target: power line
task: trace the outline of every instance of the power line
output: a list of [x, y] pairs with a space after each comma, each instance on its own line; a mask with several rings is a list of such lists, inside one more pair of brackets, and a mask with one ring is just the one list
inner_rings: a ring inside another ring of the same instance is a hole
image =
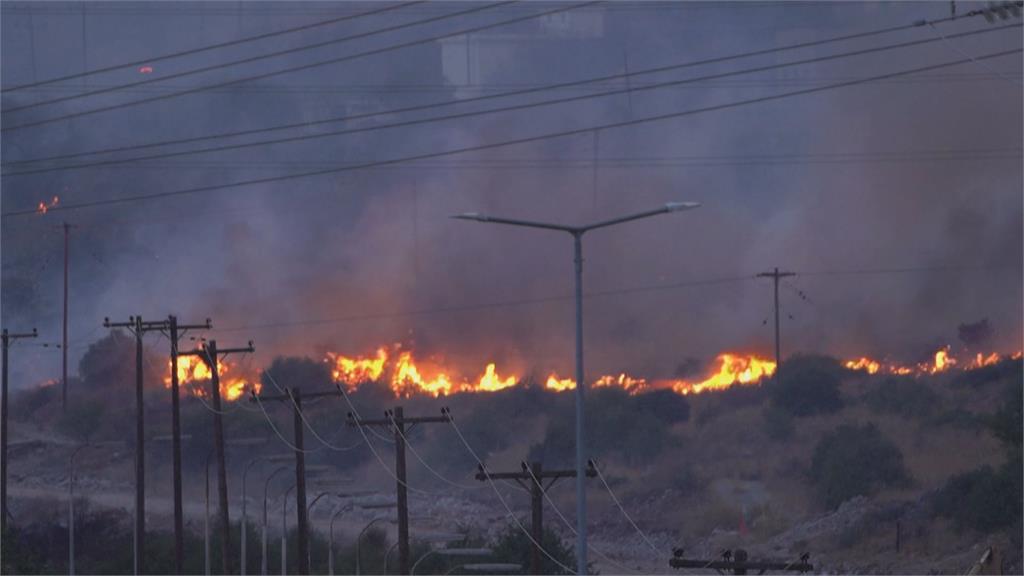
[[[422, 154], [368, 162], [344, 167], [253, 179], [224, 184], [202, 186], [186, 189], [54, 206], [50, 211], [78, 209], [98, 206], [122, 204], [188, 195], [217, 190], [233, 189], [256, 184], [263, 184], [343, 172], [466, 153], [589, 133], [595, 130], [604, 130], [643, 124], [743, 106], [825, 91], [872, 82], [879, 79], [895, 77], [964, 64], [972, 61], [970, 58], [951, 61], [822, 86], [687, 110], [556, 132]], [[988, 59], [1022, 53], [1021, 48], [980, 55], [975, 59]], [[36, 214], [35, 209], [5, 212], [1, 217], [28, 216]]]
[[22, 124], [0, 128], [0, 132], [3, 132], [38, 126], [112, 110], [130, 107], [208, 90], [276, 76], [344, 62], [368, 56], [380, 54], [418, 45], [430, 43], [449, 38], [479, 32], [485, 30], [596, 4], [604, 0], [592, 0], [590, 1], [509, 19], [434, 36], [401, 43], [372, 50], [254, 75], [143, 99], [76, 112]]
[[[47, 100], [39, 101], [8, 109], [4, 112], [9, 113], [101, 94], [119, 91], [125, 88], [132, 88], [240, 65], [338, 44], [446, 19], [482, 11], [508, 4], [518, 0], [508, 0], [501, 2], [488, 4], [431, 18], [389, 26], [342, 37], [235, 60], [183, 71], [164, 76], [159, 76], [125, 84], [113, 86]], [[395, 9], [390, 6], [387, 10]]]
[[[546, 91], [664, 72], [708, 64], [719, 63], [731, 60], [811, 47], [837, 42], [858, 39], [921, 27], [926, 22], [918, 22], [913, 24], [896, 26], [777, 47], [767, 48], [722, 56], [604, 76], [519, 89], [507, 92], [387, 110], [312, 121], [230, 132], [151, 143], [117, 147], [20, 161], [6, 164], [49, 161], [98, 154], [194, 142], [296, 128], [305, 128], [311, 126], [429, 109]], [[950, 21], [956, 18], [945, 18], [927, 22], [938, 23]]]
[[391, 5], [364, 12], [355, 13], [282, 30], [241, 38], [229, 41], [152, 57], [150, 58], [117, 64], [82, 72], [0, 89], [3, 94], [63, 81], [71, 80], [124, 68], [153, 63], [260, 40], [315, 28], [409, 7], [415, 5], [425, 3], [425, 0], [414, 0], [414, 1]]
[[[714, 79], [827, 61], [911, 47], [940, 41], [939, 37], [916, 40], [777, 64], [773, 64], [703, 76], [652, 84], [646, 86], [620, 88], [603, 92], [577, 95], [495, 108], [368, 126], [281, 138], [187, 150], [75, 164], [10, 172], [4, 176], [16, 176], [70, 170], [208, 153], [306, 141], [332, 137], [455, 120], [491, 114], [524, 110], [616, 95], [651, 90]], [[1012, 28], [1022, 28], [1018, 23], [997, 28], [984, 28], [952, 35], [953, 38], [994, 32]]]

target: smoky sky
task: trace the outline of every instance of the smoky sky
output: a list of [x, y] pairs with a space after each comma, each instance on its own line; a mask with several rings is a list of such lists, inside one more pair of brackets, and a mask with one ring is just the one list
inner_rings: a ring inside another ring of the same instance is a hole
[[[941, 344], [955, 344], [958, 324], [988, 318], [998, 350], [1019, 350], [1022, 336], [1021, 61], [1020, 54], [861, 85], [673, 119], [416, 162], [183, 196], [3, 220], [3, 324], [13, 330], [37, 326], [46, 342], [60, 341], [63, 221], [71, 222], [70, 345], [72, 372], [87, 345], [104, 334], [102, 319], [155, 318], [174, 313], [187, 322], [212, 317], [221, 346], [256, 340], [258, 365], [279, 354], [368, 353], [381, 344], [405, 341], [423, 354], [441, 354], [471, 378], [490, 360], [520, 373], [572, 370], [572, 242], [565, 234], [451, 220], [452, 213], [475, 212], [579, 224], [680, 200], [700, 201], [701, 209], [591, 233], [584, 238], [587, 370], [592, 374], [626, 370], [648, 377], [670, 377], [681, 363], [709, 360], [722, 350], [771, 351], [772, 285], [752, 275], [777, 267], [801, 274], [780, 286], [784, 353], [868, 354], [912, 361]], [[345, 62], [3, 134], [4, 161], [351, 115], [654, 67], [945, 17], [949, 3], [609, 3]], [[495, 142], [705, 107], [1021, 47], [1020, 28], [887, 52], [540, 108], [272, 146], [3, 179], [3, 211], [29, 208], [57, 194], [65, 204], [234, 182]], [[10, 86], [281, 29], [381, 5], [361, 3], [198, 2], [3, 3], [3, 85]], [[525, 2], [407, 29], [129, 90], [3, 115], [5, 126], [351, 54], [554, 8], [560, 4]], [[909, 31], [622, 80], [439, 110], [352, 121], [354, 127], [678, 79], [928, 37], [937, 33], [926, 25]], [[156, 76], [467, 9], [469, 3], [430, 3], [304, 32], [152, 64]], [[3, 95], [4, 108], [151, 77], [131, 68]], [[60, 355], [51, 348], [30, 347], [14, 362], [23, 382], [58, 376]], [[975, 19], [936, 26], [942, 34], [999, 26]], [[316, 134], [329, 128], [310, 126], [286, 134]]]

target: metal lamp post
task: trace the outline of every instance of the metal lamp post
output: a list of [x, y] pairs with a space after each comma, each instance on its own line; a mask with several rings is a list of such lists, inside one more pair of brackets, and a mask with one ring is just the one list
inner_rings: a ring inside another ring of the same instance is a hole
[[333, 528], [335, 520], [343, 513], [352, 509], [352, 504], [350, 503], [338, 508], [333, 514], [330, 520], [329, 525], [328, 552], [328, 572], [329, 576], [334, 576], [334, 563], [333, 544], [334, 540], [333, 535]]
[[575, 351], [576, 407], [576, 469], [577, 539], [576, 553], [577, 561], [577, 573], [582, 575], [587, 573], [587, 537], [585, 484], [586, 472], [584, 396], [585, 383], [584, 378], [582, 314], [582, 237], [586, 232], [655, 216], [697, 208], [701, 204], [694, 202], [670, 202], [659, 208], [580, 226], [573, 226], [488, 216], [477, 213], [466, 213], [453, 216], [453, 218], [473, 221], [543, 229], [564, 232], [572, 235], [574, 246], [575, 281]]
[[261, 575], [264, 576], [268, 575], [267, 566], [268, 525], [268, 492], [270, 481], [279, 473], [291, 469], [287, 466], [280, 466], [273, 471], [266, 479], [263, 500], [263, 504], [261, 546], [262, 550], [261, 555]]
[[126, 443], [122, 441], [105, 441], [101, 442], [91, 443], [87, 442], [78, 446], [72, 453], [69, 458], [68, 493], [68, 511], [69, 515], [68, 520], [68, 548], [69, 552], [68, 563], [68, 571], [71, 576], [75, 575], [75, 513], [74, 502], [75, 498], [74, 491], [76, 474], [75, 461], [79, 453], [87, 448], [110, 445], [111, 446], [122, 446]]

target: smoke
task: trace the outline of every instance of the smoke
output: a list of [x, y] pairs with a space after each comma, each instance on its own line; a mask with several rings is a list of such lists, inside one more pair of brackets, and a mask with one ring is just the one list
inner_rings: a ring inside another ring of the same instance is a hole
[[[222, 346], [256, 340], [259, 361], [283, 354], [368, 353], [383, 343], [403, 342], [425, 355], [441, 355], [470, 375], [494, 359], [501, 370], [572, 371], [572, 244], [569, 235], [450, 220], [449, 215], [470, 211], [568, 223], [588, 222], [677, 200], [700, 200], [702, 209], [593, 232], [584, 239], [587, 369], [592, 374], [625, 371], [663, 378], [725, 350], [771, 351], [771, 285], [752, 274], [777, 267], [803, 273], [780, 287], [784, 355], [797, 351], [910, 357], [937, 343], [954, 343], [962, 319], [994, 317], [993, 347], [1021, 348], [1022, 164], [1005, 153], [1021, 150], [1019, 90], [978, 66], [962, 66], [911, 77], [655, 123], [407, 164], [101, 208], [3, 220], [3, 325], [37, 326], [49, 342], [60, 335], [62, 237], [57, 224], [71, 221], [71, 357], [101, 335], [102, 318], [178, 316], [187, 322], [212, 317]], [[3, 135], [6, 160], [351, 114], [661, 65], [943, 16], [941, 5], [617, 5], [568, 13], [560, 24], [530, 22], [472, 36], [435, 44]], [[915, 49], [688, 86], [429, 125], [107, 168], [4, 178], [4, 211], [24, 208], [56, 193], [68, 203], [209, 185], [475, 145], [729, 102], [962, 57], [940, 42]], [[73, 16], [58, 3], [34, 15], [36, 55], [15, 61], [16, 50], [5, 50], [3, 80], [8, 85], [81, 70], [58, 56], [85, 48], [89, 67], [228, 39], [361, 8], [357, 5], [289, 4], [286, 19], [262, 5], [243, 5], [241, 15], [203, 4], [171, 4], [162, 18], [149, 17], [144, 9], [87, 12], [84, 39], [64, 29]], [[441, 23], [412, 32], [188, 80], [181, 87], [285, 67], [454, 29]], [[897, 41], [902, 35], [629, 80], [635, 85]], [[961, 50], [978, 55], [1020, 43], [1019, 30], [953, 40]], [[36, 380], [59, 373], [59, 354], [32, 354], [21, 365]], [[381, 26], [356, 21], [273, 45], [294, 45]], [[6, 41], [27, 46], [24, 12], [4, 21]], [[50, 89], [3, 97], [5, 106], [66, 93]], [[179, 64], [154, 64], [154, 74], [223, 60], [204, 55]], [[948, 267], [952, 270], [833, 275], [818, 272]], [[738, 281], [606, 294], [623, 290], [740, 277]], [[129, 82], [133, 71], [87, 80], [85, 85]], [[141, 92], [95, 97], [96, 106], [143, 97]], [[5, 122], [79, 109], [72, 102]], [[1001, 71], [1020, 68], [1016, 56], [986, 62]], [[925, 28], [904, 37], [929, 37]], [[452, 7], [425, 7], [432, 15]]]

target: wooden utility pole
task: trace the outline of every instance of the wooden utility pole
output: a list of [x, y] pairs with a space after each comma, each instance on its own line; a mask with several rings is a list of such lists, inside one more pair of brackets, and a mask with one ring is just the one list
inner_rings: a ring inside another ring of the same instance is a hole
[[[304, 418], [302, 412], [302, 396], [300, 388], [296, 387], [285, 388], [285, 394], [273, 396], [252, 394], [251, 401], [256, 402], [273, 401], [277, 402], [284, 401], [290, 402], [293, 408], [294, 446], [296, 469], [296, 481], [297, 551], [300, 574], [309, 574], [309, 540], [308, 509], [306, 503], [306, 483], [304, 437]], [[340, 390], [334, 390], [307, 394], [305, 398], [315, 398], [327, 396], [341, 396]]]
[[67, 405], [68, 379], [68, 307], [69, 297], [68, 293], [69, 283], [69, 235], [71, 226], [67, 222], [63, 223], [64, 239], [63, 293], [62, 349], [62, 412], [66, 412]]
[[214, 424], [214, 440], [216, 456], [218, 467], [218, 489], [219, 511], [221, 530], [221, 550], [222, 574], [230, 574], [230, 528], [228, 504], [226, 461], [219, 373], [218, 373], [220, 357], [235, 353], [251, 353], [255, 351], [251, 340], [246, 347], [238, 348], [218, 349], [216, 340], [211, 340], [198, 349], [186, 352], [179, 352], [178, 356], [197, 356], [206, 364], [211, 373], [210, 386]]
[[405, 417], [402, 406], [397, 406], [393, 410], [385, 411], [385, 419], [358, 419], [350, 412], [348, 416], [350, 426], [383, 426], [393, 430], [395, 437], [397, 496], [398, 532], [399, 574], [405, 575], [409, 574], [410, 565], [409, 560], [410, 553], [409, 540], [407, 480], [406, 469], [406, 433], [418, 424], [433, 423], [446, 423], [451, 421], [446, 411], [442, 416], [430, 417]]
[[[532, 543], [531, 550], [530, 573], [536, 575], [545, 573], [543, 567], [543, 501], [545, 493], [561, 478], [576, 478], [576, 469], [552, 470], [544, 471], [541, 462], [533, 462], [529, 464], [521, 462], [521, 472], [505, 472], [493, 473], [488, 471], [482, 466], [478, 466], [476, 479], [480, 481], [489, 481], [495, 479], [504, 479], [513, 480], [530, 491], [532, 515], [531, 532]], [[596, 471], [591, 460], [585, 473], [586, 477], [596, 477]], [[546, 485], [542, 484], [545, 478], [552, 480]]]
[[809, 554], [805, 553], [797, 560], [787, 562], [778, 560], [764, 561], [749, 561], [747, 552], [741, 549], [724, 551], [719, 559], [706, 560], [702, 559], [684, 559], [682, 549], [675, 549], [673, 558], [669, 560], [669, 566], [678, 569], [693, 569], [723, 571], [732, 571], [733, 574], [742, 575], [748, 574], [748, 571], [756, 571], [761, 574], [767, 571], [787, 571], [803, 573], [811, 572], [815, 569], [809, 562]]
[[4, 542], [7, 535], [8, 504], [7, 495], [8, 460], [7, 458], [9, 437], [8, 432], [8, 395], [9, 373], [9, 348], [11, 343], [19, 339], [36, 338], [38, 334], [36, 328], [30, 333], [10, 333], [4, 328], [0, 334], [2, 341], [2, 390], [0, 390], [0, 470], [0, 512], [0, 542]]
[[135, 475], [136, 492], [135, 505], [135, 524], [133, 533], [135, 545], [133, 564], [134, 574], [145, 574], [144, 560], [145, 556], [145, 467], [144, 404], [143, 383], [144, 379], [143, 364], [143, 350], [142, 339], [146, 331], [157, 328], [143, 321], [141, 316], [130, 316], [128, 322], [112, 323], [105, 317], [103, 326], [109, 328], [126, 328], [134, 334], [136, 339], [136, 384], [135, 388], [136, 404]]
[[776, 373], [777, 375], [781, 367], [780, 331], [779, 312], [779, 279], [786, 277], [795, 276], [796, 274], [792, 272], [782, 272], [776, 267], [773, 271], [760, 273], [755, 276], [760, 277], [773, 278], [774, 294], [774, 315], [775, 347]]

